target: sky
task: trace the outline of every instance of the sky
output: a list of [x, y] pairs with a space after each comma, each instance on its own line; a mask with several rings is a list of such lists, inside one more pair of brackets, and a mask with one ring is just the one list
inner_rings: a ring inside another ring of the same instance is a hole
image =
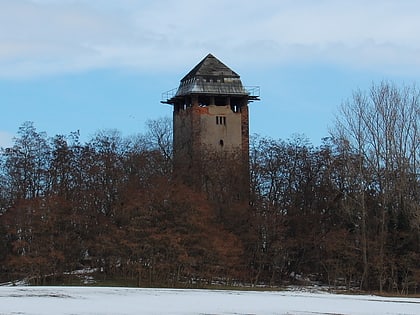
[[82, 140], [87, 141], [99, 130], [116, 129], [126, 136], [146, 132], [146, 121], [172, 115], [172, 106], [160, 104], [162, 92], [178, 87], [180, 79], [208, 54], [212, 54], [241, 76], [243, 84], [247, 86], [260, 85], [261, 101], [250, 103], [250, 133], [285, 140], [301, 134], [317, 146], [334, 125], [334, 118], [341, 103], [350, 98], [356, 89], [368, 90], [373, 83], [379, 83], [383, 80], [405, 85], [418, 84], [420, 77], [420, 1], [416, 0], [216, 0], [208, 1], [186, 0], [0, 0], [0, 147], [11, 146], [19, 128], [25, 121], [32, 121], [39, 132], [45, 132], [51, 137], [79, 131]]

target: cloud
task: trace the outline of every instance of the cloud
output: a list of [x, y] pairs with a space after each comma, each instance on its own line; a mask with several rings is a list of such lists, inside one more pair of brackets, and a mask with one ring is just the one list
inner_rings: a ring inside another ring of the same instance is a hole
[[415, 72], [420, 70], [420, 19], [415, 15], [420, 9], [420, 4], [414, 0], [399, 1], [385, 0], [321, 1], [261, 0], [257, 2], [248, 0], [215, 1], [165, 0], [144, 1], [124, 0], [119, 1], [95, 0], [5, 0], [0, 2], [0, 74], [3, 78], [47, 75], [102, 68], [123, 68], [144, 71], [160, 71], [170, 69], [183, 69], [209, 52], [213, 53], [229, 63], [233, 60], [258, 66], [295, 62], [312, 62], [335, 63], [343, 66], [384, 71], [398, 70]]

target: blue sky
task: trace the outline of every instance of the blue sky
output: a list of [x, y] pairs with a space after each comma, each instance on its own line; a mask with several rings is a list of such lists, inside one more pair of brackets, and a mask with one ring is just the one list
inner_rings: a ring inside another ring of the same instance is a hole
[[53, 136], [79, 130], [83, 140], [88, 140], [97, 130], [118, 129], [125, 136], [144, 132], [146, 120], [172, 115], [172, 107], [160, 104], [162, 92], [177, 87], [181, 78], [210, 52], [239, 74], [245, 85], [259, 85], [261, 89], [261, 102], [251, 103], [250, 132], [285, 140], [296, 134], [303, 134], [317, 146], [333, 125], [334, 115], [339, 105], [357, 89], [367, 90], [374, 81], [389, 80], [401, 84], [419, 83], [420, 74], [420, 0], [258, 0], [215, 0], [211, 1], [167, 0], [0, 0], [0, 146], [9, 146], [19, 127], [26, 121], [33, 121], [37, 129]]

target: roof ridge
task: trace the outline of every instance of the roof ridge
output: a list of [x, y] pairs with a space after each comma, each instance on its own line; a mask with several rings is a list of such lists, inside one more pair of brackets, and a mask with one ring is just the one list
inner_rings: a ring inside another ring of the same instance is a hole
[[200, 76], [215, 76], [234, 77], [239, 78], [239, 75], [223, 63], [220, 60], [210, 53], [205, 57], [189, 72], [184, 77], [181, 81], [182, 82], [193, 77]]

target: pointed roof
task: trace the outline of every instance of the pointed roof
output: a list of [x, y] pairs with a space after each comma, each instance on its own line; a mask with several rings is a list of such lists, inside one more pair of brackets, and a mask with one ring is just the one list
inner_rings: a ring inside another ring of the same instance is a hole
[[233, 97], [245, 97], [250, 101], [259, 100], [259, 87], [253, 87], [249, 90], [243, 86], [239, 75], [224, 64], [210, 53], [205, 58], [198, 63], [190, 72], [181, 79], [179, 87], [177, 89], [173, 89], [162, 94], [163, 101], [160, 102], [167, 104], [174, 104], [177, 102], [183, 102], [185, 96], [190, 95], [228, 96]]
[[240, 76], [235, 72], [228, 67], [219, 60], [216, 57], [209, 53], [206, 57], [191, 70], [181, 81], [182, 82], [195, 77], [223, 77], [240, 78]]

